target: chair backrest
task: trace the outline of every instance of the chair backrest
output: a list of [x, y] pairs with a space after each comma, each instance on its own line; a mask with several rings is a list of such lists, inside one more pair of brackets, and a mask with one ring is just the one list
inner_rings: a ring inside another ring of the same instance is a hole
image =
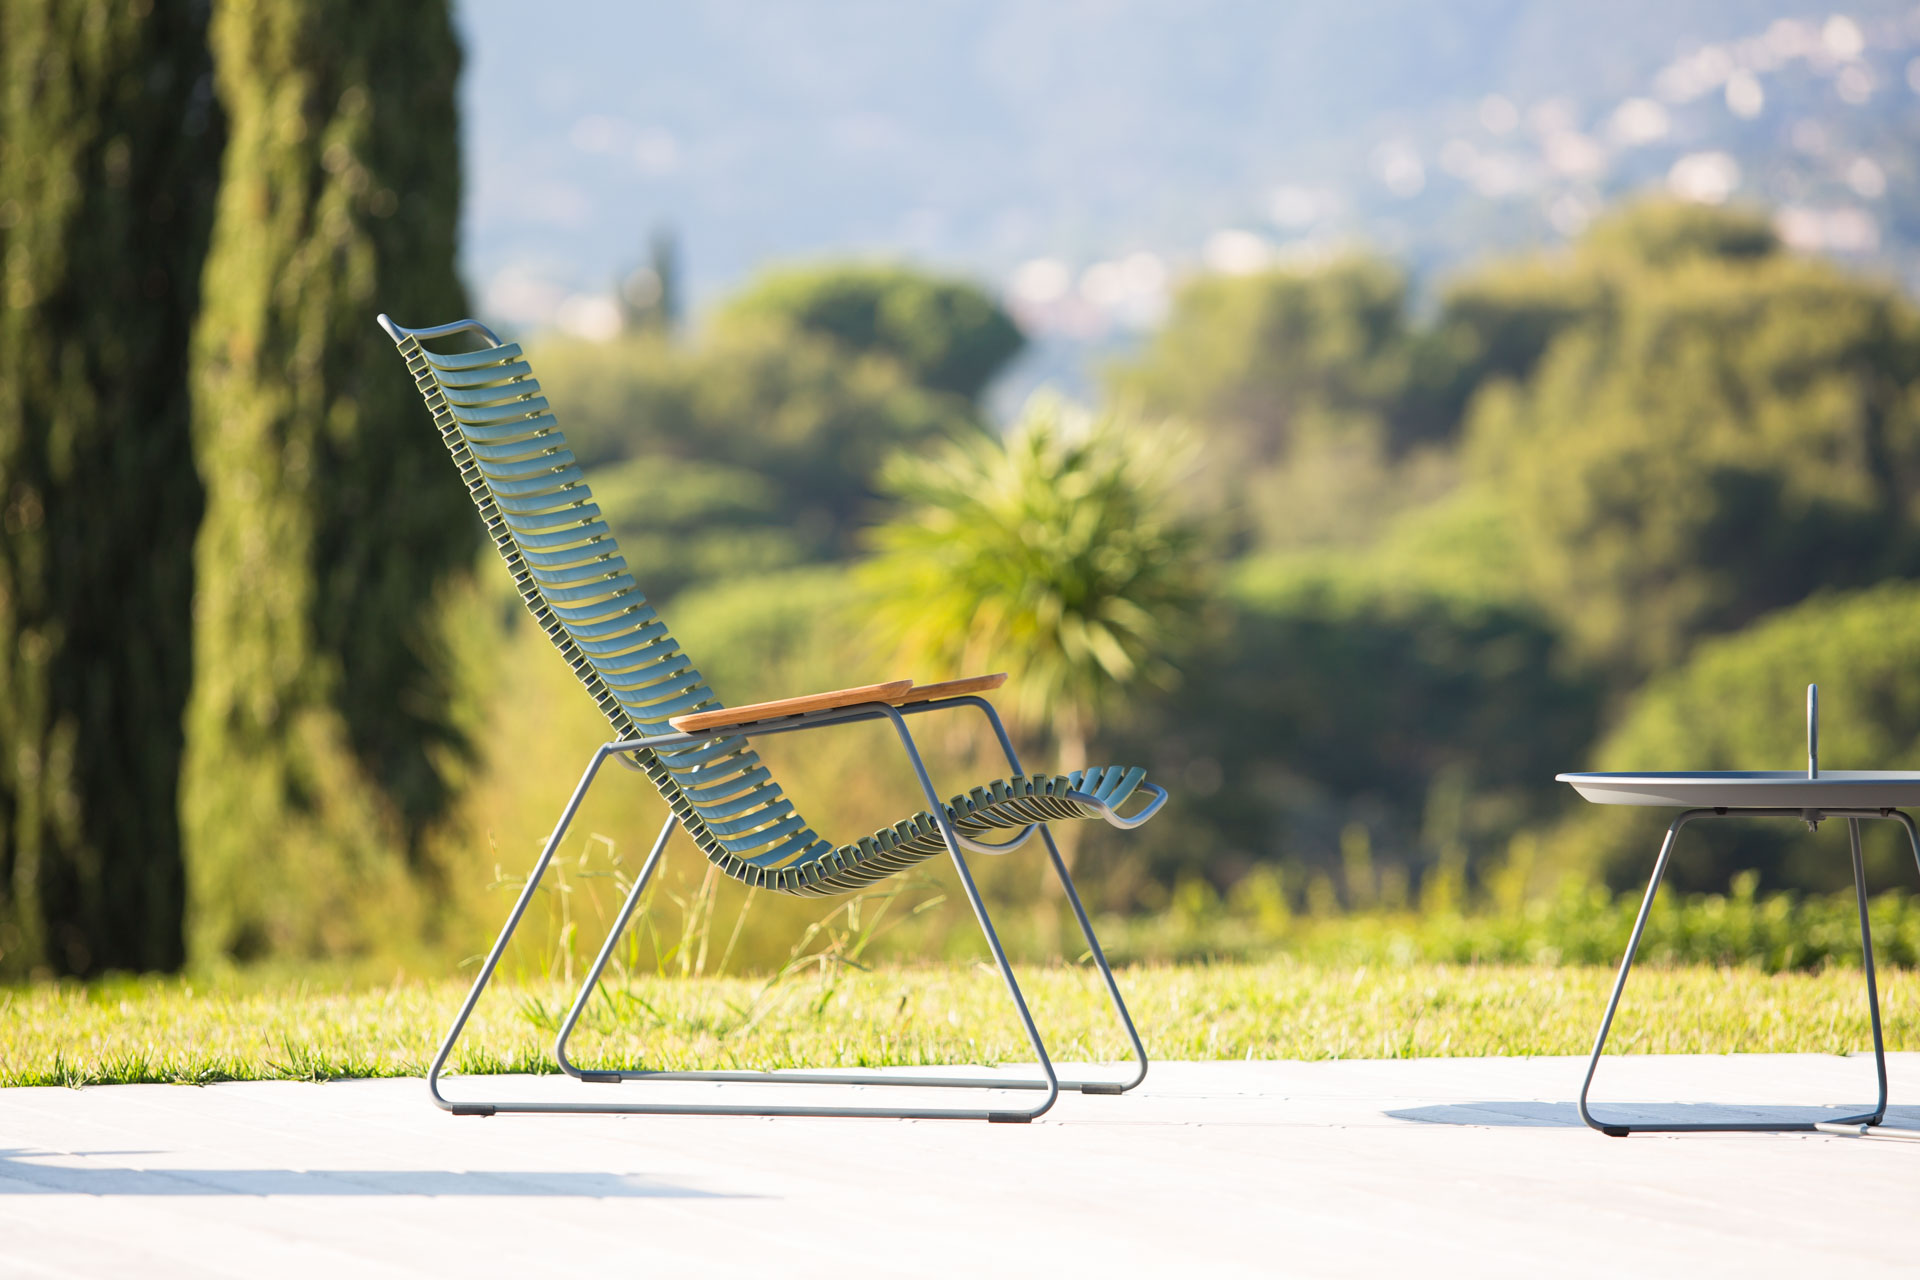
[[[623, 739], [672, 733], [669, 717], [722, 706], [637, 586], [518, 344], [504, 344], [475, 320], [410, 331], [382, 315], [379, 323], [393, 337], [527, 607]], [[833, 849], [809, 828], [743, 737], [725, 737], [675, 749], [634, 751], [632, 762], [654, 782], [706, 856], [728, 874], [751, 884], [793, 891], [816, 877], [806, 873]], [[487, 347], [454, 353], [430, 352], [422, 343], [465, 333], [482, 338]]]

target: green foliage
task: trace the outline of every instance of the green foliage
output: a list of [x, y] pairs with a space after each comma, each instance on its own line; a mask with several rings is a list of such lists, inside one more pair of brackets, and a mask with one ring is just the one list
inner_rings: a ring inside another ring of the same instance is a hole
[[1400, 269], [1376, 257], [1348, 256], [1317, 267], [1280, 269], [1249, 276], [1201, 276], [1177, 293], [1169, 319], [1136, 361], [1113, 370], [1111, 390], [1123, 402], [1189, 421], [1204, 433], [1207, 447], [1199, 504], [1229, 511], [1248, 539], [1270, 544], [1352, 541], [1374, 535], [1383, 517], [1432, 492], [1431, 460], [1418, 447], [1445, 442], [1457, 424], [1446, 400], [1456, 379], [1446, 348], [1409, 321], [1407, 280]]
[[1409, 382], [1411, 362], [1404, 273], [1382, 260], [1353, 256], [1316, 269], [1284, 269], [1248, 276], [1200, 276], [1179, 291], [1170, 316], [1136, 365], [1115, 372], [1118, 393], [1138, 398], [1147, 408], [1218, 426], [1230, 435], [1224, 443], [1243, 457], [1271, 462], [1302, 438], [1359, 433], [1392, 436], [1394, 414]]
[[[1570, 972], [1618, 966], [1643, 898], [1639, 890], [1615, 894], [1600, 886], [1572, 877], [1545, 893], [1528, 896], [1502, 888], [1480, 908], [1369, 909], [1337, 914], [1294, 914], [1270, 921], [1251, 895], [1238, 889], [1224, 900], [1202, 880], [1185, 880], [1160, 912], [1097, 921], [1108, 955], [1134, 964], [1256, 959], [1282, 953], [1308, 964], [1342, 968], [1428, 964], [1569, 966]], [[1857, 901], [1852, 890], [1834, 894], [1759, 893], [1757, 872], [1736, 875], [1729, 892], [1677, 894], [1665, 888], [1656, 898], [1638, 953], [1634, 978], [1663, 966], [1737, 967], [1768, 974], [1858, 970], [1861, 956]], [[1876, 964], [1908, 977], [1920, 962], [1920, 897], [1894, 889], [1869, 900]], [[1258, 871], [1245, 884], [1273, 883]], [[1007, 945], [1020, 946], [1017, 932]]]
[[[195, 680], [183, 788], [198, 950], [206, 954], [324, 954], [369, 944], [369, 930], [407, 928], [408, 865], [448, 801], [446, 770], [462, 749], [436, 636], [445, 589], [466, 572], [478, 542], [473, 514], [391, 343], [371, 321], [382, 309], [417, 324], [465, 314], [455, 263], [459, 175], [455, 98], [459, 51], [445, 4], [396, 7], [351, 0], [234, 1], [218, 11], [211, 32], [232, 133], [195, 345], [196, 449], [210, 497], [198, 549]], [[368, 903], [393, 914], [372, 925], [362, 913]]]
[[[1805, 687], [1817, 682], [1821, 697], [1821, 762], [1824, 768], [1920, 769], [1920, 585], [1889, 583], [1858, 593], [1822, 594], [1772, 615], [1743, 633], [1703, 641], [1688, 662], [1654, 680], [1630, 701], [1619, 723], [1595, 749], [1594, 767], [1611, 770], [1729, 770], [1805, 768]], [[1688, 827], [1676, 849], [1668, 878], [1680, 889], [1719, 889], [1743, 869], [1758, 871], [1762, 887], [1833, 891], [1852, 884], [1841, 823], [1835, 822], [1816, 840], [1795, 824], [1774, 820], [1749, 823], [1703, 822]], [[1646, 876], [1669, 815], [1596, 808], [1552, 840], [1562, 863], [1624, 887]], [[1863, 825], [1870, 884], [1911, 886], [1916, 855], [1892, 824], [1872, 822]]]
[[1747, 263], [1774, 254], [1781, 248], [1768, 220], [1756, 213], [1684, 203], [1647, 201], [1611, 212], [1593, 225], [1572, 254], [1539, 254], [1494, 261], [1451, 283], [1445, 292], [1432, 341], [1445, 356], [1435, 362], [1453, 376], [1444, 401], [1446, 411], [1457, 418], [1475, 391], [1499, 379], [1525, 380], [1555, 339], [1569, 328], [1614, 310], [1619, 293], [1631, 290], [1646, 274], [1661, 274], [1685, 265]]
[[916, 671], [969, 674], [1008, 668], [1013, 711], [1029, 726], [1052, 728], [1062, 745], [1067, 769], [1084, 766], [1084, 734], [1138, 689], [1172, 682], [1169, 660], [1201, 595], [1198, 531], [1173, 510], [1168, 479], [1185, 445], [1174, 428], [1117, 415], [1094, 419], [1053, 400], [1036, 400], [1005, 439], [978, 435], [928, 459], [904, 459], [888, 472], [888, 484], [909, 508], [874, 535], [879, 552], [867, 579], [881, 600], [881, 624], [896, 639], [900, 658]]
[[[679, 546], [712, 572], [749, 572], [852, 553], [861, 527], [877, 513], [877, 472], [892, 453], [969, 427], [972, 415], [957, 401], [916, 388], [889, 359], [850, 356], [832, 343], [775, 326], [742, 324], [716, 332], [688, 349], [643, 336], [602, 344], [558, 342], [536, 348], [530, 355], [577, 455], [590, 466], [623, 463], [611, 490], [601, 492], [603, 469], [590, 476], [623, 543], [634, 535], [638, 579], [650, 594], [668, 594], [690, 575]], [[656, 570], [647, 568], [649, 545], [668, 557]], [[715, 551], [725, 540], [736, 544], [737, 557]]]
[[186, 337], [196, 307], [218, 168], [221, 123], [211, 98], [204, 9], [184, 0], [137, 6], [13, 0], [0, 8], [0, 776], [0, 973], [174, 968], [182, 961], [185, 883], [175, 791], [189, 683], [193, 549], [203, 498], [190, 447]]
[[1596, 261], [1612, 260], [1655, 270], [1671, 269], [1699, 259], [1716, 260], [1725, 263], [1748, 261], [1774, 255], [1782, 247], [1765, 211], [1737, 208], [1720, 208], [1695, 203], [1652, 200], [1626, 206], [1594, 222], [1579, 245], [1580, 256]]
[[1593, 682], [1571, 668], [1558, 635], [1536, 612], [1511, 602], [1454, 593], [1347, 562], [1293, 558], [1245, 563], [1230, 585], [1231, 608], [1189, 660], [1182, 690], [1143, 721], [1151, 736], [1123, 749], [1145, 753], [1175, 798], [1165, 818], [1133, 835], [1163, 884], [1198, 875], [1229, 884], [1255, 866], [1281, 866], [1292, 899], [1308, 899], [1318, 877], [1356, 909], [1432, 891], [1463, 902], [1469, 874], [1483, 874], [1516, 833], [1555, 813], [1567, 800], [1551, 781], [1553, 760], [1577, 762], [1594, 729], [1599, 700]]
[[716, 322], [723, 331], [738, 324], [753, 328], [769, 323], [819, 335], [856, 354], [881, 354], [898, 362], [915, 382], [929, 389], [975, 398], [1025, 343], [1016, 325], [992, 298], [971, 283], [897, 266], [833, 264], [768, 272], [726, 305]]
[[[1642, 211], [1655, 225], [1640, 257], [1623, 251], [1634, 223], [1602, 226], [1564, 274], [1573, 290], [1598, 288], [1599, 302], [1553, 338], [1525, 386], [1498, 382], [1480, 393], [1470, 429], [1469, 452], [1477, 480], [1506, 498], [1530, 591], [1562, 621], [1585, 649], [1629, 678], [1675, 664], [1701, 634], [1733, 630], [1822, 586], [1860, 585], [1916, 566], [1911, 511], [1920, 492], [1920, 313], [1892, 290], [1845, 275], [1827, 263], [1769, 253], [1747, 218], [1728, 214], [1716, 240], [1709, 215], [1690, 213], [1671, 226]], [[1702, 242], [1716, 252], [1683, 254], [1671, 246]]]

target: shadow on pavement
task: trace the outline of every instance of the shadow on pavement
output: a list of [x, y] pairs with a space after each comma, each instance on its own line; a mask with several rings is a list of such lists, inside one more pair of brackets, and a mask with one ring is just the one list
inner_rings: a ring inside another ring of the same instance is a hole
[[[1827, 1106], [1785, 1106], [1691, 1103], [1591, 1103], [1597, 1118], [1628, 1124], [1797, 1122], [1826, 1120], [1860, 1112], [1872, 1106], [1870, 1099], [1855, 1104]], [[1434, 1124], [1497, 1127], [1584, 1127], [1573, 1102], [1523, 1101], [1479, 1101], [1411, 1107], [1385, 1112], [1391, 1118]], [[1887, 1127], [1920, 1129], [1920, 1107], [1889, 1106], [1886, 1115]]]
[[66, 1158], [55, 1152], [0, 1148], [0, 1195], [79, 1194], [102, 1196], [407, 1196], [738, 1199], [757, 1198], [661, 1183], [639, 1174], [513, 1170], [461, 1171], [444, 1170], [141, 1168], [51, 1163]]

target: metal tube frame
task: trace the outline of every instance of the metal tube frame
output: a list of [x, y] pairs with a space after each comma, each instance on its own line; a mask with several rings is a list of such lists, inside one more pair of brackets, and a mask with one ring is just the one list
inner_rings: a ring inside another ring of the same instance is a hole
[[[1676, 817], [1667, 830], [1597, 1034], [1577, 1102], [1580, 1118], [1590, 1127], [1612, 1137], [1624, 1137], [1633, 1132], [1811, 1132], [1821, 1125], [1877, 1125], [1882, 1121], [1888, 1102], [1888, 1083], [1860, 838], [1860, 822], [1864, 819], [1893, 820], [1903, 824], [1920, 868], [1920, 830], [1908, 814], [1895, 808], [1863, 809], [1735, 808], [1713, 807], [1686, 810]], [[1871, 1111], [1845, 1117], [1824, 1117], [1802, 1121], [1626, 1123], [1597, 1119], [1589, 1109], [1588, 1095], [1653, 903], [1681, 829], [1696, 818], [1725, 816], [1796, 818], [1807, 822], [1811, 830], [1827, 818], [1846, 818], [1862, 941], [1863, 960], [1879, 1098]]]
[[[1143, 1082], [1148, 1066], [1148, 1056], [1054, 838], [1045, 823], [1031, 824], [1008, 842], [994, 844], [967, 839], [953, 828], [904, 719], [906, 715], [972, 706], [985, 714], [1014, 773], [1023, 772], [1009, 736], [992, 705], [975, 695], [898, 707], [877, 703], [811, 713], [768, 723], [653, 736], [604, 744], [593, 755], [430, 1066], [426, 1083], [435, 1105], [456, 1115], [533, 1114], [706, 1114], [980, 1120], [1021, 1123], [1037, 1118], [1053, 1106], [1063, 1088], [1098, 1094], [1121, 1094]], [[555, 1059], [566, 1073], [586, 1083], [656, 1080], [891, 1086], [1045, 1091], [1041, 1102], [1027, 1109], [740, 1105], [713, 1103], [526, 1102], [449, 1100], [438, 1085], [447, 1061], [529, 905], [570, 824], [604, 762], [635, 750], [665, 748], [725, 736], [763, 736], [880, 719], [890, 720], [920, 783], [974, 914], [1038, 1060], [1042, 1078], [1005, 1080], [944, 1076], [898, 1076], [876, 1072], [594, 1071], [576, 1067], [567, 1056], [567, 1044], [660, 862], [679, 819], [670, 814], [653, 845], [555, 1039]], [[994, 855], [1024, 845], [1037, 827], [1132, 1047], [1137, 1069], [1124, 1081], [1059, 1080], [961, 849]], [[1110, 824], [1130, 828], [1146, 821], [1167, 799], [1163, 789], [1143, 783], [1153, 798], [1138, 812], [1124, 818], [1092, 796], [1074, 791], [1071, 797], [1097, 808]]]

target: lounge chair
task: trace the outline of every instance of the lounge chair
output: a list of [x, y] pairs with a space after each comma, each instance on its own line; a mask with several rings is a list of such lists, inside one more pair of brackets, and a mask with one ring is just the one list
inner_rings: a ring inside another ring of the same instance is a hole
[[[1117, 1095], [1141, 1083], [1149, 1060], [1047, 823], [1091, 817], [1127, 829], [1151, 819], [1167, 798], [1138, 768], [1100, 767], [1059, 775], [1026, 775], [999, 717], [982, 696], [1005, 677], [975, 677], [927, 686], [904, 680], [728, 709], [718, 700], [640, 592], [518, 345], [504, 343], [476, 320], [408, 330], [382, 314], [378, 321], [398, 347], [526, 605], [613, 726], [614, 739], [596, 749], [431, 1065], [428, 1083], [435, 1104], [460, 1116], [506, 1113], [658, 1113], [959, 1118], [1022, 1122], [1046, 1112], [1064, 1088]], [[831, 896], [857, 891], [944, 852], [950, 858], [1037, 1058], [1040, 1079], [832, 1072], [598, 1071], [578, 1068], [567, 1057], [567, 1042], [675, 829], [683, 828], [715, 867], [747, 885], [795, 896]], [[451, 1101], [438, 1087], [441, 1072], [593, 780], [610, 758], [644, 774], [668, 803], [669, 815], [558, 1033], [555, 1055], [565, 1073], [588, 1083], [652, 1080], [1015, 1089], [1044, 1094], [1029, 1108], [864, 1107], [619, 1101]], [[1132, 1046], [1136, 1065], [1126, 1080], [1059, 1080], [969, 870], [963, 850], [1000, 855], [1023, 845], [1038, 832]], [[892, 725], [929, 807], [853, 843], [836, 846], [817, 835], [784, 796], [748, 740], [881, 719]], [[907, 716], [969, 709], [985, 715], [1013, 775], [940, 802], [908, 727]], [[436, 353], [423, 344], [454, 338], [480, 348]], [[1119, 811], [1136, 794], [1146, 802], [1128, 816]]]

